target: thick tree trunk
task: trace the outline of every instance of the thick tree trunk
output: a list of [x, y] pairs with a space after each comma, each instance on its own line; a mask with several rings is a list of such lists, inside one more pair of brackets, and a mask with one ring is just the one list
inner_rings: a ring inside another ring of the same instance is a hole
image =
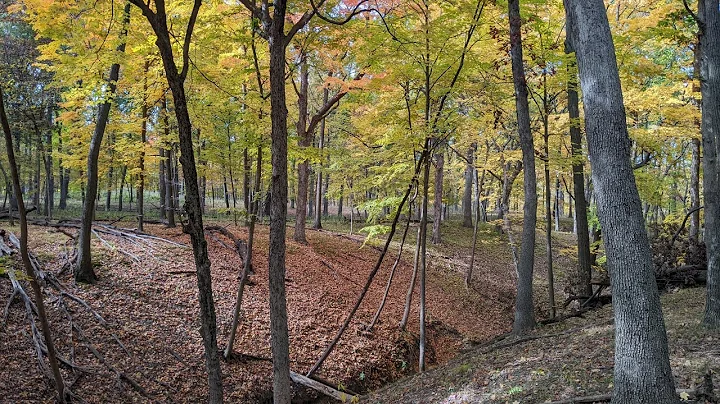
[[576, 55], [584, 104], [585, 122], [598, 214], [605, 236], [606, 255], [612, 286], [615, 321], [615, 357], [613, 403], [677, 404], [679, 400], [675, 391], [673, 376], [670, 367], [666, 334], [655, 277], [650, 246], [642, 214], [642, 208], [630, 160], [631, 143], [628, 134], [614, 47], [603, 0], [566, 0], [568, 30]]
[[473, 179], [475, 171], [473, 164], [474, 150], [474, 146], [471, 146], [468, 151], [467, 158], [467, 162], [464, 175], [464, 190], [462, 202], [463, 212], [463, 227], [473, 227], [472, 212], [472, 197]]
[[[108, 100], [99, 106], [95, 129], [90, 144], [87, 162], [87, 187], [84, 200], [82, 214], [82, 224], [78, 238], [78, 245], [77, 262], [74, 269], [74, 276], [76, 281], [90, 283], [94, 282], [97, 278], [92, 265], [90, 248], [92, 222], [94, 217], [95, 203], [98, 191], [98, 160], [104, 134], [111, 106], [111, 100], [114, 96], [116, 85], [119, 75], [120, 65], [116, 63], [111, 66], [108, 82]], [[120, 54], [125, 51], [127, 32], [130, 16], [130, 3], [126, 3], [124, 9], [123, 26], [121, 34], [121, 44], [116, 48]]]
[[444, 159], [444, 154], [440, 145], [439, 147], [441, 148], [435, 156], [436, 163], [435, 170], [434, 193], [434, 202], [433, 206], [434, 216], [433, 220], [432, 243], [435, 244], [439, 244], [442, 242], [441, 233], [441, 228], [440, 228], [442, 220], [443, 204], [442, 200], [443, 194]]
[[703, 182], [705, 213], [705, 229], [704, 240], [706, 245], [708, 269], [707, 276], [707, 291], [705, 312], [703, 323], [707, 328], [714, 329], [720, 328], [720, 163], [718, 159], [720, 155], [720, 101], [720, 77], [717, 73], [720, 69], [720, 12], [716, 4], [707, 6], [703, 0], [699, 0], [699, 15], [704, 16], [704, 29], [700, 37], [701, 67], [702, 115], [703, 171]]
[[[568, 95], [568, 112], [571, 124], [570, 128], [573, 180], [575, 212], [575, 223], [577, 238], [578, 259], [577, 294], [590, 297], [593, 293], [591, 282], [591, 272], [590, 245], [587, 212], [587, 204], [585, 196], [584, 175], [584, 158], [582, 152], [582, 136], [580, 128], [579, 102], [577, 89], [578, 85], [577, 78], [577, 67], [573, 57], [570, 64], [568, 85], [567, 89]], [[566, 53], [575, 53], [569, 41], [566, 41]]]
[[[272, 173], [271, 189], [269, 259], [270, 315], [271, 345], [273, 364], [273, 398], [275, 404], [289, 404], [291, 397], [290, 391], [289, 346], [285, 284], [285, 262], [286, 244], [285, 244], [288, 189], [287, 166], [287, 111], [285, 91], [285, 41], [284, 26], [286, 11], [286, 0], [274, 1], [273, 20], [269, 27], [271, 104], [272, 140], [271, 151]], [[302, 226], [304, 230], [304, 216]]]
[[526, 332], [535, 326], [535, 320], [533, 302], [533, 289], [532, 285], [533, 275], [537, 202], [535, 163], [533, 139], [530, 128], [530, 120], [528, 100], [528, 94], [523, 64], [521, 29], [521, 20], [519, 8], [519, 0], [509, 0], [510, 38], [512, 66], [515, 93], [518, 128], [523, 157], [524, 181], [524, 203], [523, 226], [520, 255], [517, 267], [518, 285], [513, 332], [518, 334]]

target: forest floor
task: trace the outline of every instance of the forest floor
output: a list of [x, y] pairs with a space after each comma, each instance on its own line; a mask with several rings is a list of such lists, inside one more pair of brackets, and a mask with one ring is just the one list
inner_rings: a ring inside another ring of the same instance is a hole
[[[573, 398], [607, 395], [612, 392], [613, 374], [614, 327], [611, 304], [594, 311], [588, 312], [581, 318], [570, 318], [563, 322], [540, 327], [525, 337], [509, 338], [467, 350], [446, 364], [424, 373], [408, 377], [372, 393], [360, 401], [368, 403], [539, 403], [557, 401], [572, 403]], [[706, 374], [714, 374], [716, 383], [720, 368], [720, 335], [709, 332], [701, 327], [705, 296], [704, 287], [670, 291], [662, 295], [662, 303], [669, 342], [671, 365], [678, 389], [692, 391], [701, 385]]]
[[[85, 335], [105, 360], [103, 364], [83, 341], [71, 332], [72, 326], [56, 300], [47, 299], [50, 322], [60, 354], [85, 368], [85, 372], [62, 371], [75, 393], [88, 402], [203, 402], [207, 391], [203, 351], [199, 330], [196, 277], [188, 236], [178, 228], [167, 229], [159, 225], [147, 225], [146, 232], [189, 246], [180, 248], [157, 240], [150, 245], [135, 244], [107, 235], [93, 241], [93, 254], [99, 281], [93, 285], [76, 285], [67, 271], [58, 277], [70, 292], [83, 299], [108, 322], [103, 327], [85, 307], [68, 300], [73, 321], [85, 330]], [[469, 290], [462, 281], [469, 260], [472, 229], [463, 228], [455, 221], [444, 225], [444, 244], [429, 247], [428, 290], [428, 366], [445, 364], [466, 348], [508, 331], [512, 324], [516, 276], [507, 242], [489, 225], [481, 226], [473, 282]], [[379, 254], [373, 242], [363, 245], [364, 236], [337, 232], [308, 230], [309, 245], [298, 244], [288, 239], [286, 280], [289, 318], [291, 369], [305, 374], [340, 327], [359, 294]], [[318, 374], [340, 387], [364, 394], [417, 371], [418, 291], [416, 287], [407, 333], [397, 329], [411, 275], [415, 228], [411, 227], [402, 257], [380, 322], [371, 333], [364, 330], [379, 305], [398, 248], [395, 242], [352, 324]], [[267, 258], [268, 254], [268, 227], [260, 224], [257, 228], [253, 274], [244, 296], [242, 316], [235, 345], [236, 358], [221, 363], [227, 402], [270, 402], [271, 380]], [[9, 308], [7, 325], [0, 329], [0, 402], [51, 402], [53, 393], [38, 369], [30, 330], [22, 304], [16, 300]], [[208, 237], [220, 348], [225, 346], [230, 326], [240, 270], [240, 258], [218, 238]], [[57, 273], [69, 244], [69, 237], [48, 227], [30, 226], [30, 245], [46, 271]], [[558, 233], [557, 273], [562, 280], [562, 273], [573, 264], [570, 254], [562, 253], [572, 243], [572, 235]], [[538, 318], [547, 315], [546, 290], [538, 281]], [[0, 276], [0, 303], [4, 307], [12, 291], [9, 280]], [[314, 402], [316, 395], [299, 388], [295, 395], [296, 402]], [[242, 240], [247, 238], [246, 228], [221, 223]], [[544, 268], [543, 246], [539, 241], [537, 268]], [[124, 379], [130, 377], [142, 387], [142, 395]], [[565, 286], [558, 282], [555, 288], [559, 291]]]

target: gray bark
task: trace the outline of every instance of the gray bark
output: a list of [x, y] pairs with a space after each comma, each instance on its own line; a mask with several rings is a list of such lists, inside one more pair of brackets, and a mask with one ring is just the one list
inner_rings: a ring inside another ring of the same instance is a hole
[[519, 137], [523, 155], [524, 187], [523, 229], [522, 233], [520, 254], [517, 267], [518, 283], [517, 294], [513, 332], [517, 334], [526, 332], [535, 326], [532, 283], [533, 277], [535, 238], [535, 229], [537, 217], [537, 199], [534, 148], [530, 125], [528, 94], [523, 64], [521, 29], [521, 20], [519, 8], [519, 0], [509, 0], [510, 39], [513, 79], [514, 83]]
[[[309, 163], [307, 159], [303, 159], [298, 165], [298, 173], [296, 201], [296, 216], [294, 233], [293, 238], [296, 242], [303, 243], [307, 243], [305, 229], [305, 225], [307, 214], [309, 175]], [[298, 144], [302, 149], [311, 146], [312, 134], [307, 132], [308, 98], [309, 76], [307, 63], [303, 54], [301, 63], [300, 80], [300, 89], [298, 95], [298, 111], [297, 131], [299, 139]]]
[[708, 328], [715, 329], [720, 328], [720, 165], [718, 161], [720, 142], [720, 88], [720, 13], [716, 3], [706, 7], [704, 0], [700, 0], [698, 13], [703, 20], [700, 40], [701, 68], [700, 72], [702, 99], [702, 123], [701, 127], [703, 148], [703, 182], [705, 213], [705, 230], [704, 239], [706, 246], [708, 267], [706, 304], [703, 323]]
[[435, 169], [434, 194], [433, 213], [434, 215], [433, 220], [432, 243], [435, 244], [439, 244], [442, 242], [440, 225], [442, 221], [443, 205], [442, 201], [443, 191], [444, 163], [444, 155], [442, 146], [437, 146], [441, 149], [435, 155], [436, 164]]
[[474, 147], [472, 146], [468, 149], [467, 162], [464, 175], [464, 189], [462, 202], [463, 214], [463, 227], [473, 227], [472, 212], [472, 196], [473, 180], [475, 169], [473, 165]]
[[[585, 196], [584, 175], [584, 158], [582, 154], [582, 136], [580, 128], [579, 102], [577, 89], [578, 85], [577, 78], [577, 67], [573, 58], [570, 67], [568, 86], [568, 112], [571, 123], [570, 128], [573, 179], [575, 212], [575, 223], [577, 238], [578, 260], [577, 289], [578, 293], [584, 296], [591, 296], [593, 292], [591, 282], [590, 245], [587, 212], [587, 204]], [[568, 40], [566, 43], [566, 52], [573, 54], [574, 50]]]
[[566, 11], [568, 15], [570, 39], [575, 48], [584, 103], [585, 122], [598, 214], [604, 233], [608, 268], [611, 278], [615, 319], [615, 357], [613, 403], [679, 403], [669, 362], [667, 339], [654, 272], [650, 246], [642, 214], [642, 208], [630, 160], [631, 143], [628, 134], [615, 52], [603, 0], [566, 0]]

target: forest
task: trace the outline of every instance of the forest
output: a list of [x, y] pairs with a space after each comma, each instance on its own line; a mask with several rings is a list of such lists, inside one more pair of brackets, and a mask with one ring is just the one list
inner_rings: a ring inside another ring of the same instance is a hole
[[0, 154], [0, 317], [0, 402], [495, 403], [717, 403], [713, 377], [720, 371], [720, 77], [720, 6], [685, 0], [234, 0], [0, 0], [0, 117], [6, 152]]

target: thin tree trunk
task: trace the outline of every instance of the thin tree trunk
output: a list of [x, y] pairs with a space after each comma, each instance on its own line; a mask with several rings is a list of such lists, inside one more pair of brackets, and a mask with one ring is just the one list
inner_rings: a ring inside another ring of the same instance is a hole
[[227, 359], [232, 353], [235, 338], [240, 315], [240, 310], [243, 296], [244, 288], [252, 267], [252, 250], [254, 242], [254, 237], [255, 225], [257, 217], [258, 207], [258, 202], [257, 197], [260, 193], [261, 174], [262, 164], [262, 146], [260, 145], [257, 150], [256, 173], [253, 196], [255, 197], [251, 198], [248, 191], [248, 198], [252, 201], [249, 207], [249, 223], [248, 236], [247, 253], [244, 262], [244, 267], [239, 284], [235, 307], [232, 320], [231, 331], [226, 348], [223, 356]]
[[638, 403], [677, 404], [679, 400], [676, 394], [669, 359], [667, 341], [649, 240], [642, 215], [642, 208], [630, 160], [630, 147], [620, 82], [613, 43], [604, 3], [600, 0], [567, 0], [566, 6], [569, 33], [576, 55], [584, 104], [585, 122], [598, 214], [605, 236], [607, 263], [611, 279], [613, 296], [612, 302], [615, 315], [615, 354], [613, 403]]
[[[322, 157], [321, 158], [317, 166], [316, 197], [316, 205], [317, 205], [313, 228], [318, 229], [322, 229], [321, 216], [321, 211], [320, 207], [322, 203], [323, 194], [322, 179]], [[324, 117], [320, 124], [319, 145], [319, 149], [322, 156], [325, 140], [325, 127], [326, 121]], [[329, 91], [327, 87], [323, 87], [323, 105], [328, 104]]]
[[167, 183], [166, 174], [166, 165], [165, 161], [166, 157], [164, 147], [159, 147], [159, 155], [160, 159], [159, 164], [159, 184], [160, 210], [160, 219], [162, 220], [166, 219], [166, 181]]
[[543, 74], [543, 127], [544, 153], [545, 157], [544, 164], [545, 196], [546, 236], [546, 256], [547, 268], [548, 290], [548, 295], [550, 310], [550, 318], [555, 318], [555, 313], [554, 276], [553, 271], [552, 242], [552, 225], [551, 202], [551, 190], [549, 160], [549, 124], [548, 122], [549, 108], [547, 96], [547, 75]]
[[61, 403], [66, 403], [65, 390], [65, 386], [59, 368], [54, 345], [45, 309], [44, 300], [41, 289], [37, 281], [36, 275], [31, 263], [28, 250], [28, 230], [26, 212], [13, 145], [12, 136], [4, 104], [4, 95], [0, 87], [0, 121], [4, 134], [7, 154], [9, 162], [14, 192], [17, 202], [20, 221], [20, 229], [21, 233], [20, 242], [21, 257], [26, 274], [30, 279], [30, 283], [34, 293], [38, 314], [40, 321], [49, 362], [58, 395], [56, 399]]
[[[593, 296], [591, 281], [591, 267], [590, 244], [587, 213], [587, 204], [585, 196], [584, 159], [582, 151], [582, 136], [580, 128], [579, 101], [578, 96], [577, 67], [574, 58], [571, 58], [568, 68], [568, 82], [567, 86], [568, 100], [568, 111], [570, 122], [570, 128], [573, 180], [575, 212], [575, 223], [577, 238], [578, 261], [577, 292], [584, 296]], [[565, 47], [567, 53], [575, 53], [569, 40], [566, 40]]]
[[[92, 222], [94, 217], [95, 207], [95, 201], [98, 191], [98, 160], [104, 134], [110, 110], [112, 104], [111, 100], [114, 96], [120, 68], [119, 63], [115, 63], [111, 66], [108, 84], [108, 99], [99, 107], [95, 129], [91, 139], [87, 163], [87, 187], [83, 204], [82, 223], [78, 238], [78, 250], [74, 276], [76, 281], [80, 282], [93, 283], [97, 278], [92, 265], [90, 248]], [[124, 53], [126, 44], [127, 32], [130, 16], [130, 3], [127, 2], [124, 8], [123, 26], [120, 34], [121, 42], [116, 49], [120, 53]]]
[[405, 330], [409, 317], [412, 302], [412, 298], [415, 287], [419, 266], [420, 248], [420, 227], [418, 227], [418, 232], [416, 236], [416, 244], [414, 256], [414, 261], [413, 270], [405, 301], [403, 316], [399, 324], [399, 328], [403, 331]]
[[518, 334], [527, 332], [535, 326], [532, 283], [533, 275], [537, 201], [535, 164], [533, 139], [531, 134], [527, 87], [523, 65], [523, 58], [521, 32], [521, 20], [519, 8], [519, 0], [509, 0], [510, 38], [512, 66], [515, 93], [518, 128], [523, 157], [524, 181], [524, 192], [525, 196], [520, 256], [517, 264], [518, 284], [515, 317], [513, 328], [513, 332]]
[[[464, 175], [464, 190], [462, 202], [463, 212], [463, 227], [473, 227], [472, 214], [472, 197], [473, 179], [475, 176], [475, 168], [473, 165], [474, 154], [475, 144], [469, 147], [467, 157], [467, 162]], [[477, 198], [478, 202], [479, 198]]]
[[434, 215], [433, 221], [432, 242], [434, 244], [439, 244], [442, 242], [441, 233], [442, 211], [443, 213], [443, 188], [444, 166], [444, 154], [442, 149], [437, 152], [435, 157], [436, 163], [435, 170], [434, 193], [434, 201], [433, 205]]
[[143, 103], [141, 107], [141, 130], [140, 134], [141, 148], [138, 167], [139, 169], [139, 178], [137, 192], [137, 209], [138, 231], [144, 231], [144, 200], [145, 178], [145, 148], [147, 141], [148, 99], [147, 101], [148, 95], [147, 96], [148, 86], [147, 75], [149, 71], [150, 64], [149, 60], [146, 60], [144, 65], [143, 84]]
[[398, 255], [392, 267], [389, 275], [387, 284], [380, 304], [372, 320], [368, 326], [368, 331], [372, 330], [378, 320], [386, 302], [394, 276], [397, 267], [402, 257], [402, 254], [410, 223], [411, 219], [412, 205], [412, 200], [411, 200], [408, 207], [408, 214], [406, 224], [398, 251]]
[[122, 212], [123, 210], [124, 189], [125, 185], [125, 180], [127, 173], [127, 167], [128, 166], [124, 165], [122, 167], [120, 181], [120, 185], [118, 191], [118, 211]]
[[[301, 162], [297, 165], [298, 170], [297, 177], [296, 216], [294, 233], [293, 238], [296, 242], [303, 243], [307, 243], [305, 228], [305, 223], [307, 215], [309, 177], [309, 163], [307, 159], [303, 158]], [[299, 139], [297, 144], [302, 148], [308, 148], [311, 144], [311, 138], [312, 134], [307, 132], [308, 98], [309, 75], [306, 56], [302, 55], [300, 71], [300, 89], [298, 95], [298, 107], [299, 113], [296, 127]]]

